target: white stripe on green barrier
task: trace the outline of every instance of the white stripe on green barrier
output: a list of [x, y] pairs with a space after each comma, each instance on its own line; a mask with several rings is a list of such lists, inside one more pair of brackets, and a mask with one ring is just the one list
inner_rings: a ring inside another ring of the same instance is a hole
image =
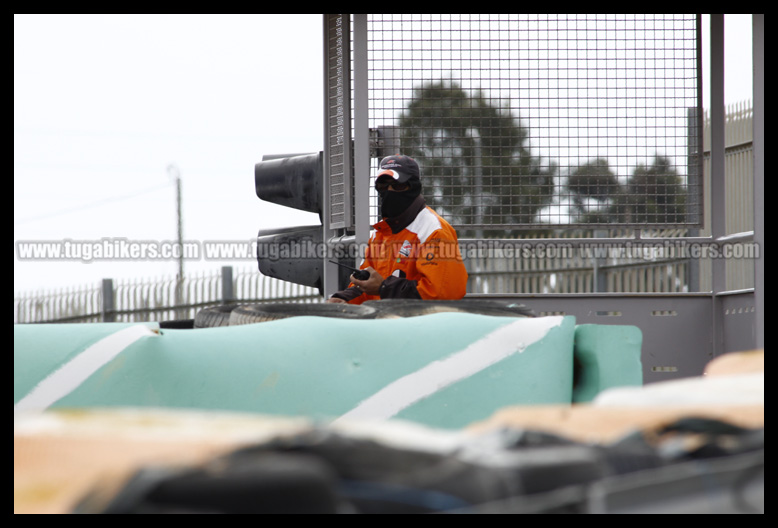
[[[552, 328], [560, 326], [563, 320], [561, 316], [538, 319], [519, 319], [490, 333], [481, 339], [443, 359], [435, 361], [389, 384], [336, 420], [365, 419], [373, 420], [388, 419], [415, 403], [432, 395], [441, 390], [515, 354], [520, 354], [529, 346], [541, 340]], [[516, 341], [518, 335], [522, 341]]]
[[40, 382], [24, 397], [14, 405], [14, 415], [23, 412], [44, 410], [73, 391], [98, 370], [118, 355], [127, 347], [141, 338], [156, 335], [149, 327], [142, 325], [128, 327], [102, 338], [55, 371], [50, 374]]

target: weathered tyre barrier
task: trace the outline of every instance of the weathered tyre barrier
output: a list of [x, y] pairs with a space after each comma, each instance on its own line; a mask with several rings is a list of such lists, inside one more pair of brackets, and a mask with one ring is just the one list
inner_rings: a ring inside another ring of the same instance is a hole
[[233, 304], [228, 304], [226, 305], [220, 305], [199, 310], [195, 316], [193, 324], [194, 328], [204, 328], [224, 326], [228, 326], [230, 323], [230, 313], [239, 305]]
[[375, 310], [367, 306], [343, 304], [311, 303], [312, 304], [273, 303], [271, 304], [258, 304], [240, 305], [231, 310], [229, 320], [229, 325], [239, 325], [278, 320], [291, 317], [310, 316], [346, 319], [359, 319], [374, 318]]
[[377, 301], [368, 301], [361, 305], [317, 303], [277, 303], [235, 304], [221, 305], [202, 309], [196, 314], [193, 327], [203, 328], [262, 322], [297, 316], [317, 316], [359, 319], [380, 318], [378, 319], [413, 317], [438, 313], [465, 313], [500, 316], [525, 317], [535, 317], [534, 312], [524, 305], [509, 301], [477, 300], [435, 301], [422, 300], [389, 299]]
[[467, 313], [498, 316], [535, 317], [534, 312], [524, 305], [510, 301], [474, 300], [431, 301], [427, 300], [387, 299], [388, 300], [368, 301], [363, 303], [376, 311], [376, 318], [414, 317], [436, 313]]

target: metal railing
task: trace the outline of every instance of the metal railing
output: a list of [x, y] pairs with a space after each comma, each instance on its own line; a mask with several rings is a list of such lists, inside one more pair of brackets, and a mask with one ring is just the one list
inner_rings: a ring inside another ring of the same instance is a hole
[[[511, 245], [492, 245], [485, 241], [481, 250], [468, 251], [469, 244], [465, 245], [464, 257], [470, 276], [468, 292], [483, 294], [549, 294], [606, 292], [655, 293], [689, 292], [691, 259], [684, 251], [683, 246], [675, 247], [670, 245], [626, 247], [614, 242], [630, 235], [624, 230], [576, 230], [524, 238]], [[666, 229], [647, 234], [656, 238], [681, 237], [686, 235], [686, 229]], [[580, 239], [587, 239], [591, 243], [581, 243]], [[565, 243], [566, 238], [576, 243]]]
[[188, 276], [181, 282], [174, 278], [166, 279], [140, 279], [121, 281], [104, 279], [97, 285], [80, 286], [54, 291], [28, 293], [14, 298], [14, 323], [81, 322], [125, 322], [166, 321], [192, 319], [199, 310], [205, 307], [229, 303], [245, 304], [267, 302], [319, 302], [322, 298], [316, 289], [298, 285], [261, 275], [254, 270], [239, 270], [234, 273], [233, 267], [224, 267], [219, 271]]

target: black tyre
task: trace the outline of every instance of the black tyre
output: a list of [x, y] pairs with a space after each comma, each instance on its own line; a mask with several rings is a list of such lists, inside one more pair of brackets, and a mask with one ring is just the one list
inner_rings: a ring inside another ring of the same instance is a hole
[[183, 320], [160, 321], [159, 325], [161, 329], [189, 329], [194, 328], [194, 319], [181, 319]]
[[239, 305], [233, 304], [221, 305], [202, 309], [196, 314], [193, 327], [196, 328], [202, 328], [226, 326], [229, 326], [230, 313]]
[[366, 301], [363, 305], [373, 308], [376, 313], [375, 318], [393, 318], [412, 317], [436, 313], [452, 312], [499, 316], [528, 317], [536, 317], [533, 311], [524, 305], [511, 301], [465, 299], [461, 300], [440, 301], [404, 299], [386, 299], [375, 301]]
[[238, 306], [230, 313], [229, 325], [238, 325], [269, 321], [298, 316], [312, 316], [350, 319], [370, 319], [375, 317], [375, 310], [371, 307], [338, 303], [306, 303], [302, 304], [294, 303], [271, 303], [267, 304], [255, 304]]

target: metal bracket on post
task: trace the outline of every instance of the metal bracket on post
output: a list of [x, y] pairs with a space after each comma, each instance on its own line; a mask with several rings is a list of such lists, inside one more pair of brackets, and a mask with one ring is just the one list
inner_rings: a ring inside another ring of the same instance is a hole
[[369, 133], [370, 139], [370, 158], [382, 159], [387, 156], [400, 153], [399, 127], [395, 126], [384, 126], [374, 129], [370, 129]]

